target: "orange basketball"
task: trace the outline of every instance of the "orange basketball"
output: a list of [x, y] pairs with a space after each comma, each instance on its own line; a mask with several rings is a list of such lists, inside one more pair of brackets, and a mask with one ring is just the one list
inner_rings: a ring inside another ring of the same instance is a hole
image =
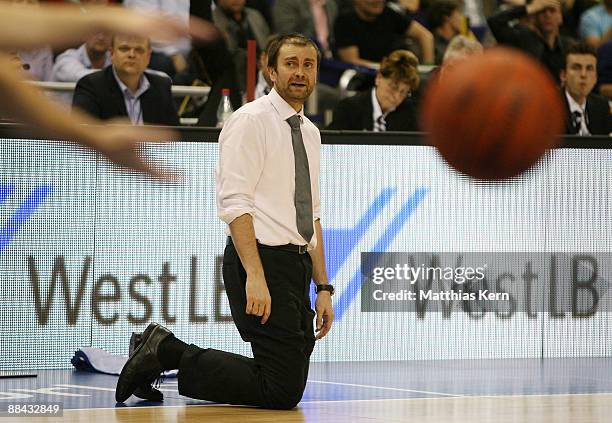
[[495, 180], [513, 177], [532, 167], [546, 151], [557, 144], [563, 129], [563, 107], [559, 90], [545, 68], [527, 55], [513, 49], [497, 47], [486, 51], [482, 55], [468, 58], [448, 69], [443, 69], [436, 79], [431, 82], [425, 94], [421, 114], [422, 129], [427, 132], [430, 144], [436, 147], [444, 159], [458, 171], [478, 179]]

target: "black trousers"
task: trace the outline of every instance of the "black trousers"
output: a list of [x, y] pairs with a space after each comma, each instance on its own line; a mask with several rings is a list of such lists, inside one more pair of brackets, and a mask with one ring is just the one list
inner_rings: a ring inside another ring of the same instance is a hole
[[233, 319], [243, 340], [251, 343], [254, 359], [213, 349], [203, 349], [191, 344], [181, 358], [178, 376], [179, 394], [194, 398], [223, 403], [256, 406], [275, 409], [292, 409], [301, 399], [305, 388], [309, 367], [309, 359], [315, 344], [313, 321], [315, 314], [310, 305], [309, 290], [312, 273], [312, 263], [309, 254], [300, 254], [259, 246], [259, 252], [271, 297], [271, 314], [266, 324], [261, 325], [261, 317], [246, 314], [246, 295], [245, 290], [246, 274], [234, 246], [229, 244], [225, 250], [223, 261], [223, 277]]

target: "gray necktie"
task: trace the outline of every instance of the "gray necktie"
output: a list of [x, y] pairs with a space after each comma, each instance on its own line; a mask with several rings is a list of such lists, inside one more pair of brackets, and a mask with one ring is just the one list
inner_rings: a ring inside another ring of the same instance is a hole
[[309, 243], [314, 233], [313, 222], [312, 203], [311, 184], [308, 160], [300, 128], [300, 117], [296, 114], [287, 119], [291, 128], [292, 142], [294, 154], [295, 168], [295, 195], [294, 199], [296, 211], [296, 221], [299, 234]]

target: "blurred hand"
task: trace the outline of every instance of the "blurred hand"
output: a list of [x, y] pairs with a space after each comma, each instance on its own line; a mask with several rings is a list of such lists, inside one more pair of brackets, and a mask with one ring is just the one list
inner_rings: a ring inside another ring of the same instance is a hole
[[100, 153], [113, 163], [126, 169], [144, 173], [163, 180], [178, 180], [178, 174], [172, 170], [153, 165], [143, 154], [143, 142], [166, 142], [179, 139], [179, 135], [174, 131], [169, 129], [153, 128], [142, 126], [133, 126], [124, 120], [114, 120], [102, 127], [98, 126], [83, 126], [85, 132], [81, 137], [80, 142]]
[[118, 6], [109, 6], [102, 8], [89, 8], [87, 13], [99, 14], [101, 29], [116, 33], [139, 36], [149, 37], [158, 41], [172, 41], [178, 38], [187, 37], [191, 37], [197, 41], [213, 41], [219, 37], [220, 33], [216, 26], [211, 23], [195, 17], [191, 17], [188, 25], [177, 18], [171, 17], [140, 11], [134, 11]]

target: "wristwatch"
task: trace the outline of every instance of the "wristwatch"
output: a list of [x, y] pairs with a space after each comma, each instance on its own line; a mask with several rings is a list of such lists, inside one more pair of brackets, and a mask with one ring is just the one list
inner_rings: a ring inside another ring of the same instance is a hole
[[316, 287], [316, 292], [317, 294], [322, 291], [326, 291], [330, 292], [330, 295], [334, 295], [335, 290], [332, 284], [317, 284]]

